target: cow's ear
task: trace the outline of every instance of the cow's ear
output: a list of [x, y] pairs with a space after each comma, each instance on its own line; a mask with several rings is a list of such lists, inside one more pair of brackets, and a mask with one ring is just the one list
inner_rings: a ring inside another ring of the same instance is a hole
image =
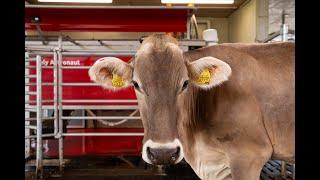
[[131, 85], [133, 68], [127, 63], [117, 58], [113, 57], [105, 57], [96, 61], [94, 65], [90, 68], [88, 74], [89, 72], [90, 79], [95, 82], [107, 89], [114, 90], [125, 88]]
[[201, 88], [205, 89], [209, 89], [222, 83], [228, 80], [229, 76], [230, 76], [232, 71], [229, 65], [226, 63], [216, 58], [208, 56], [209, 57], [204, 57], [192, 62], [188, 64], [188, 69], [190, 78], [195, 85]]

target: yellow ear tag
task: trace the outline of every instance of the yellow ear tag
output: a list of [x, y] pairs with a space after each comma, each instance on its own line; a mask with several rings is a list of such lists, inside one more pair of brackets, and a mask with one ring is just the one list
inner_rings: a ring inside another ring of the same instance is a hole
[[124, 86], [124, 81], [122, 77], [117, 75], [118, 74], [113, 74], [112, 82], [112, 86], [116, 87], [120, 87]]
[[210, 69], [204, 69], [201, 73], [197, 81], [197, 83], [202, 84], [209, 84], [209, 83], [211, 79], [211, 74], [209, 70]]

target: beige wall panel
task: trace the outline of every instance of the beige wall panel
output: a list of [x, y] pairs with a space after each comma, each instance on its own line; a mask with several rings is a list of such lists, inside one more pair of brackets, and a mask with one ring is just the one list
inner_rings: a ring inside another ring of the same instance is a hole
[[228, 18], [224, 18], [206, 17], [197, 17], [197, 21], [199, 25], [200, 37], [201, 40], [202, 38], [202, 31], [204, 30], [204, 26], [201, 26], [202, 23], [208, 21], [210, 25], [210, 28], [215, 29], [217, 30], [219, 41], [219, 43], [225, 43], [229, 42], [228, 27]]
[[245, 43], [255, 42], [256, 34], [256, 0], [250, 0], [237, 10], [230, 15], [229, 18], [229, 41], [232, 42], [247, 42]]

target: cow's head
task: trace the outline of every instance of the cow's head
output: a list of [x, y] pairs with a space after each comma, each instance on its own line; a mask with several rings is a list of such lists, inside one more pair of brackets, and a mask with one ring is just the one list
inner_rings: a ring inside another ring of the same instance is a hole
[[183, 148], [178, 134], [177, 125], [181, 108], [183, 108], [184, 99], [189, 94], [185, 92], [192, 86], [204, 89], [209, 89], [227, 80], [231, 72], [229, 65], [220, 60], [213, 57], [204, 57], [192, 62], [188, 62], [184, 57], [182, 51], [179, 47], [177, 42], [174, 38], [163, 35], [154, 35], [145, 39], [133, 60], [129, 63], [124, 62], [118, 58], [112, 57], [103, 58], [99, 60], [90, 68], [89, 73], [91, 79], [107, 89], [116, 90], [133, 85], [137, 96], [139, 108], [144, 128], [144, 142], [142, 156], [147, 163], [154, 164], [175, 164], [182, 160], [183, 156]]

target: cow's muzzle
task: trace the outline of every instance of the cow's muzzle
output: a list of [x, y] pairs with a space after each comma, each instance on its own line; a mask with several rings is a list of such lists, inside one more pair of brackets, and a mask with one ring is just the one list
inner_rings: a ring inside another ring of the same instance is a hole
[[158, 165], [169, 164], [175, 164], [176, 161], [180, 155], [180, 147], [172, 148], [153, 148], [147, 147], [147, 155], [152, 164]]
[[148, 163], [150, 164], [159, 165], [171, 164], [175, 164], [181, 161], [183, 157], [183, 151], [182, 146], [179, 140], [175, 139], [174, 141], [167, 143], [160, 143], [154, 142], [151, 140], [146, 141], [143, 146], [142, 158]]

